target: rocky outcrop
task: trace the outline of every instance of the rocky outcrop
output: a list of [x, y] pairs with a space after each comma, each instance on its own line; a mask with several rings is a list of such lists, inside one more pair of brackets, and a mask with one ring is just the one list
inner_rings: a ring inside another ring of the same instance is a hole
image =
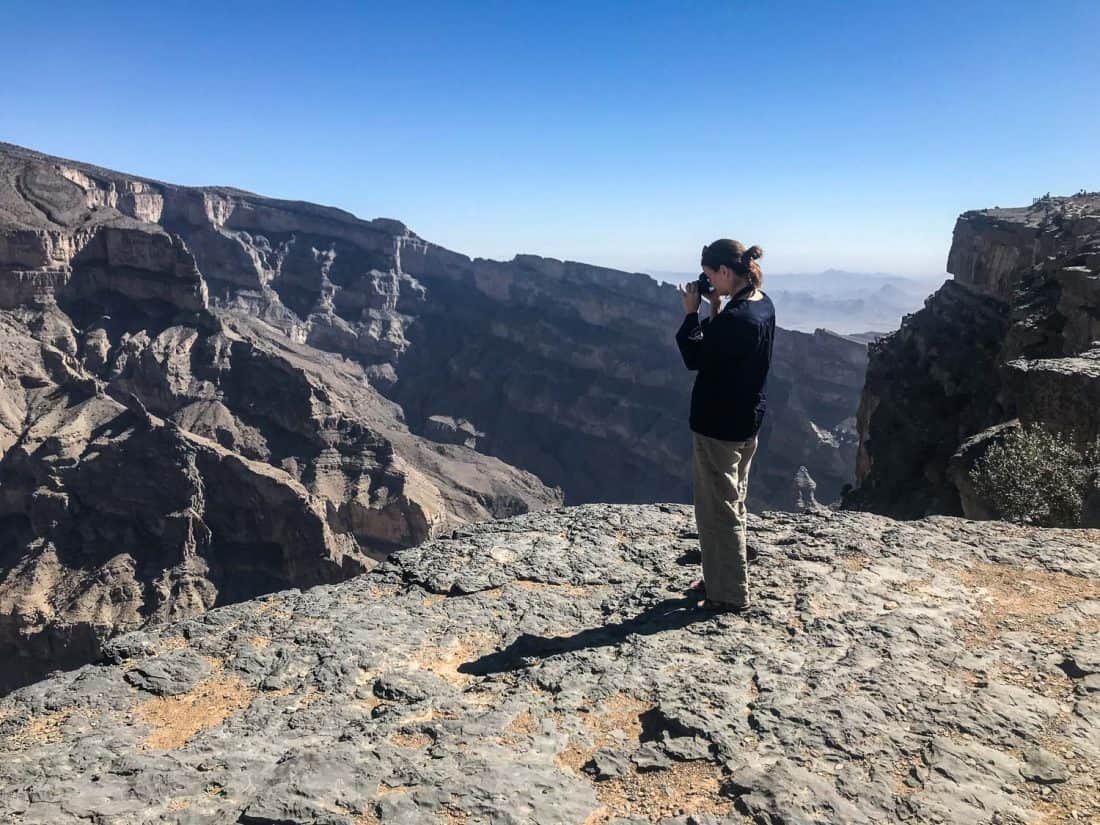
[[907, 318], [900, 330], [872, 346], [859, 415], [858, 488], [845, 499], [847, 505], [902, 517], [914, 517], [933, 512], [981, 517], [994, 514], [987, 502], [974, 501], [966, 475], [1002, 427], [1017, 421], [1025, 425], [1039, 423], [1069, 438], [1087, 442], [1100, 435], [1100, 213], [1100, 193], [1063, 198], [1043, 198], [1028, 208], [967, 212], [958, 219], [947, 267], [955, 277], [927, 300], [924, 309]]
[[103, 662], [44, 680], [0, 701], [0, 818], [16, 823], [118, 822], [415, 823], [434, 821], [533, 823], [717, 823], [1088, 822], [1100, 816], [1093, 773], [1100, 756], [1100, 650], [1096, 643], [1100, 537], [1084, 531], [1041, 530], [939, 517], [909, 523], [858, 512], [770, 513], [749, 522], [759, 556], [750, 568], [755, 606], [745, 615], [707, 613], [682, 594], [698, 570], [690, 507], [664, 504], [647, 506], [586, 505], [473, 525], [406, 551], [351, 581], [283, 592], [110, 641]]

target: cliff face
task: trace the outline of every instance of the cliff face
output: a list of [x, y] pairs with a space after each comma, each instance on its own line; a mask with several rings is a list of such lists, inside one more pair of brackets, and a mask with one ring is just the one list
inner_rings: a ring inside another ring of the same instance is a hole
[[[641, 502], [691, 499], [690, 435], [685, 424], [693, 374], [685, 370], [671, 337], [684, 317], [676, 290], [641, 275], [521, 255], [509, 263], [470, 259], [424, 243], [401, 243], [401, 269], [427, 288], [427, 300], [410, 310], [417, 312], [406, 328], [411, 345], [396, 365], [397, 380], [387, 394], [400, 403], [413, 427], [435, 415], [464, 419], [480, 432], [478, 448], [531, 471], [565, 491], [566, 504], [598, 501]], [[792, 486], [799, 467], [805, 465], [818, 483], [819, 497], [829, 502], [852, 477], [856, 445], [854, 414], [866, 364], [866, 346], [857, 340], [822, 331], [813, 335], [779, 330], [768, 391], [770, 413], [761, 436], [761, 457], [749, 489], [754, 506], [789, 509], [796, 505]]]
[[[180, 246], [208, 292], [213, 315], [243, 313], [280, 329], [293, 341], [361, 363], [373, 387], [400, 404], [412, 431], [447, 443], [463, 443], [535, 473], [546, 483], [561, 487], [567, 502], [685, 500], [690, 496], [689, 438], [685, 425], [691, 376], [682, 366], [671, 338], [682, 317], [675, 288], [638, 274], [525, 255], [507, 263], [469, 258], [424, 241], [394, 220], [361, 221], [337, 209], [264, 198], [225, 188], [187, 189], [7, 148], [13, 165], [28, 164], [38, 171], [20, 178], [40, 180], [55, 166], [70, 190], [86, 235], [101, 223], [127, 218], [155, 223], [155, 231]], [[774, 401], [761, 455], [761, 472], [752, 492], [758, 506], [793, 507], [792, 482], [803, 464], [818, 482], [820, 498], [831, 501], [852, 475], [855, 454], [854, 415], [866, 361], [864, 344], [842, 336], [780, 332], [769, 392]], [[451, 419], [479, 436], [450, 436], [437, 420]], [[30, 295], [41, 274], [23, 279], [9, 305]], [[38, 213], [29, 198], [19, 205], [25, 223]], [[76, 242], [63, 235], [59, 262]], [[42, 268], [48, 253], [29, 256]]]
[[970, 495], [966, 470], [1007, 427], [1040, 422], [1070, 438], [1089, 441], [1100, 433], [1100, 193], [1040, 200], [1028, 208], [967, 212], [958, 219], [947, 267], [955, 277], [927, 300], [924, 309], [907, 318], [898, 332], [871, 346], [867, 377], [859, 412], [858, 488], [845, 500], [848, 505], [905, 518], [934, 512], [982, 517], [989, 512]]
[[[266, 198], [231, 189], [180, 187], [46, 156], [5, 144], [0, 147], [0, 530], [0, 655], [20, 655], [19, 675], [0, 676], [0, 689], [94, 656], [103, 638], [120, 629], [183, 615], [271, 590], [343, 579], [398, 548], [410, 546], [462, 522], [517, 514], [563, 502], [690, 500], [690, 437], [686, 425], [690, 381], [672, 340], [682, 316], [675, 288], [636, 274], [527, 256], [505, 263], [467, 258], [426, 242], [394, 220], [364, 221], [338, 209]], [[770, 394], [774, 400], [752, 491], [754, 505], [791, 507], [815, 480], [819, 499], [831, 500], [851, 475], [855, 450], [852, 420], [866, 356], [863, 343], [830, 334], [780, 333]]]
[[[279, 589], [344, 579], [387, 555], [462, 522], [511, 514], [560, 503], [561, 495], [530, 474], [461, 445], [442, 445], [410, 433], [400, 408], [378, 392], [364, 366], [308, 345], [308, 333], [280, 303], [262, 298], [266, 277], [260, 259], [231, 264], [216, 250], [237, 244], [210, 222], [236, 208], [228, 194], [171, 188], [6, 148], [0, 155], [0, 621], [1, 691], [96, 657], [103, 639], [119, 630], [193, 614], [213, 606]], [[234, 302], [252, 302], [263, 314], [212, 305], [208, 293], [248, 270], [256, 277], [234, 294]]]
[[1100, 756], [1100, 653], [1095, 634], [1100, 575], [1097, 536], [1086, 531], [1041, 530], [939, 517], [911, 523], [854, 512], [770, 513], [749, 523], [760, 557], [749, 567], [756, 607], [747, 615], [707, 614], [682, 595], [698, 570], [690, 507], [666, 504], [646, 506], [587, 505], [475, 525], [396, 554], [385, 564], [347, 582], [279, 593], [108, 642], [104, 661], [39, 682], [0, 700], [0, 819], [16, 823], [332, 823], [492, 822], [539, 825], [589, 823], [692, 825], [930, 822], [975, 823], [1092, 822], [1100, 815], [1094, 775]]

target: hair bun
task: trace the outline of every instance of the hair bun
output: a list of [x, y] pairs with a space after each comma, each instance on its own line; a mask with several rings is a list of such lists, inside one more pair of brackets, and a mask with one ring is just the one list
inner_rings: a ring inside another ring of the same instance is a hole
[[757, 245], [753, 245], [744, 251], [742, 257], [745, 262], [761, 258], [763, 254], [762, 248]]

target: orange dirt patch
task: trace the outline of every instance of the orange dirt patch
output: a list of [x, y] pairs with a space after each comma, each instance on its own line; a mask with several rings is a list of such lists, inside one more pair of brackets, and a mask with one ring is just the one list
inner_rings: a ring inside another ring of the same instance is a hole
[[[583, 717], [583, 723], [590, 732], [587, 742], [571, 735], [568, 746], [558, 754], [557, 761], [560, 766], [579, 773], [581, 768], [601, 748], [613, 742], [619, 743], [628, 750], [637, 747], [642, 731], [640, 717], [654, 707], [652, 703], [640, 700], [628, 694], [615, 694], [601, 702], [597, 710]], [[624, 738], [620, 739], [614, 735], [615, 732], [621, 732]]]
[[410, 786], [401, 785], [391, 786], [379, 784], [375, 794], [376, 797], [379, 798], [393, 794], [403, 794], [409, 792]]
[[[617, 817], [635, 817], [654, 822], [662, 817], [688, 814], [728, 816], [733, 812], [732, 801], [720, 796], [723, 769], [709, 762], [675, 762], [666, 770], [641, 772], [633, 771], [629, 774], [593, 784], [601, 805], [586, 821], [585, 825], [598, 825]], [[557, 757], [559, 766], [577, 773], [602, 748], [612, 744], [628, 752], [638, 747], [643, 730], [641, 719], [655, 705], [627, 694], [616, 694], [599, 702], [596, 710], [584, 717], [583, 722], [591, 736], [571, 736], [568, 745]], [[565, 720], [555, 717], [559, 724]]]
[[[986, 671], [984, 681], [1005, 683], [1022, 688], [1060, 702], [1073, 704], [1075, 684], [1072, 679], [1059, 670], [1045, 671], [1025, 667], [1017, 663], [1002, 662]], [[980, 681], [977, 677], [966, 680], [973, 684]]]
[[922, 765], [921, 760], [919, 756], [911, 756], [896, 763], [893, 774], [893, 792], [895, 796], [903, 797], [911, 795], [915, 789], [907, 784], [906, 780]]
[[394, 734], [390, 737], [390, 741], [399, 747], [416, 750], [426, 747], [433, 742], [432, 738], [423, 732], [418, 731], [416, 732], [401, 732]]
[[915, 595], [924, 591], [933, 583], [933, 576], [926, 576], [919, 578], [911, 579], [897, 585], [897, 589]]
[[839, 559], [840, 566], [852, 572], [857, 572], [867, 568], [872, 564], [872, 560], [865, 555], [850, 555], [844, 556]]
[[264, 649], [268, 647], [272, 644], [272, 639], [268, 637], [259, 635], [254, 635], [249, 639], [249, 643], [253, 646], [259, 649]]
[[[1038, 816], [1035, 821], [1036, 825], [1097, 825], [1100, 821], [1100, 804], [1097, 804], [1095, 786], [1083, 794], [1078, 793], [1074, 799], [1039, 800], [1033, 802], [1033, 809]], [[1066, 794], [1057, 794], [1064, 797]]]
[[[1069, 781], [1049, 786], [1051, 793], [1047, 796], [1042, 795], [1041, 788], [1026, 782], [1023, 789], [1038, 816], [1037, 825], [1100, 825], [1100, 799], [1095, 778], [1095, 767], [1079, 746], [1057, 734], [1053, 734], [1042, 738], [1039, 743], [1041, 747], [1052, 753], [1065, 764], [1071, 773]], [[1016, 753], [1017, 758], [1022, 758], [1022, 753]]]
[[1071, 627], [1060, 627], [1050, 622], [1049, 618], [1068, 606], [1085, 600], [1100, 599], [1100, 581], [1061, 573], [1054, 573], [1017, 566], [981, 563], [959, 570], [960, 582], [970, 587], [981, 588], [987, 592], [980, 602], [979, 626], [972, 634], [971, 641], [987, 643], [1011, 631], [1026, 630], [1051, 643], [1065, 642], [1080, 632], [1100, 632], [1100, 621], [1090, 621]]
[[538, 729], [538, 725], [533, 715], [529, 710], [525, 710], [516, 716], [505, 728], [506, 738], [513, 738], [527, 737], [533, 735]]
[[189, 692], [181, 695], [151, 699], [137, 708], [136, 715], [152, 729], [143, 747], [158, 750], [169, 750], [181, 747], [201, 731], [214, 728], [235, 712], [249, 705], [255, 694], [245, 686], [238, 677], [217, 673], [199, 683]]
[[662, 818], [684, 815], [728, 817], [733, 813], [733, 801], [720, 795], [722, 775], [721, 768], [708, 762], [676, 762], [668, 770], [640, 773], [636, 772], [595, 784], [595, 790], [601, 806], [587, 821], [588, 825], [597, 825], [616, 817], [636, 817], [655, 822]]
[[5, 750], [19, 750], [32, 746], [54, 743], [62, 740], [61, 726], [76, 712], [76, 708], [64, 708], [57, 711], [29, 718], [22, 727], [1, 741]]
[[339, 813], [350, 818], [354, 825], [379, 825], [380, 821], [377, 816], [373, 811], [357, 812], [338, 803], [334, 803], [333, 808]]
[[616, 694], [602, 701], [597, 711], [585, 717], [585, 723], [597, 733], [604, 734], [611, 730], [623, 730], [631, 740], [638, 740], [642, 732], [641, 715], [655, 708], [652, 703], [638, 699], [628, 694]]

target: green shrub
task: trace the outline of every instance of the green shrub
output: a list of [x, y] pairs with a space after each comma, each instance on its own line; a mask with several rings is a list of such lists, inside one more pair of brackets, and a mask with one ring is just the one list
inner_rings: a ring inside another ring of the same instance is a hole
[[1100, 441], [1082, 450], [1071, 440], [1038, 425], [1031, 425], [1008, 434], [1002, 442], [991, 447], [971, 470], [970, 477], [978, 493], [1006, 520], [1046, 527], [1072, 527], [1080, 524], [1085, 493], [1089, 478], [1100, 464]]

